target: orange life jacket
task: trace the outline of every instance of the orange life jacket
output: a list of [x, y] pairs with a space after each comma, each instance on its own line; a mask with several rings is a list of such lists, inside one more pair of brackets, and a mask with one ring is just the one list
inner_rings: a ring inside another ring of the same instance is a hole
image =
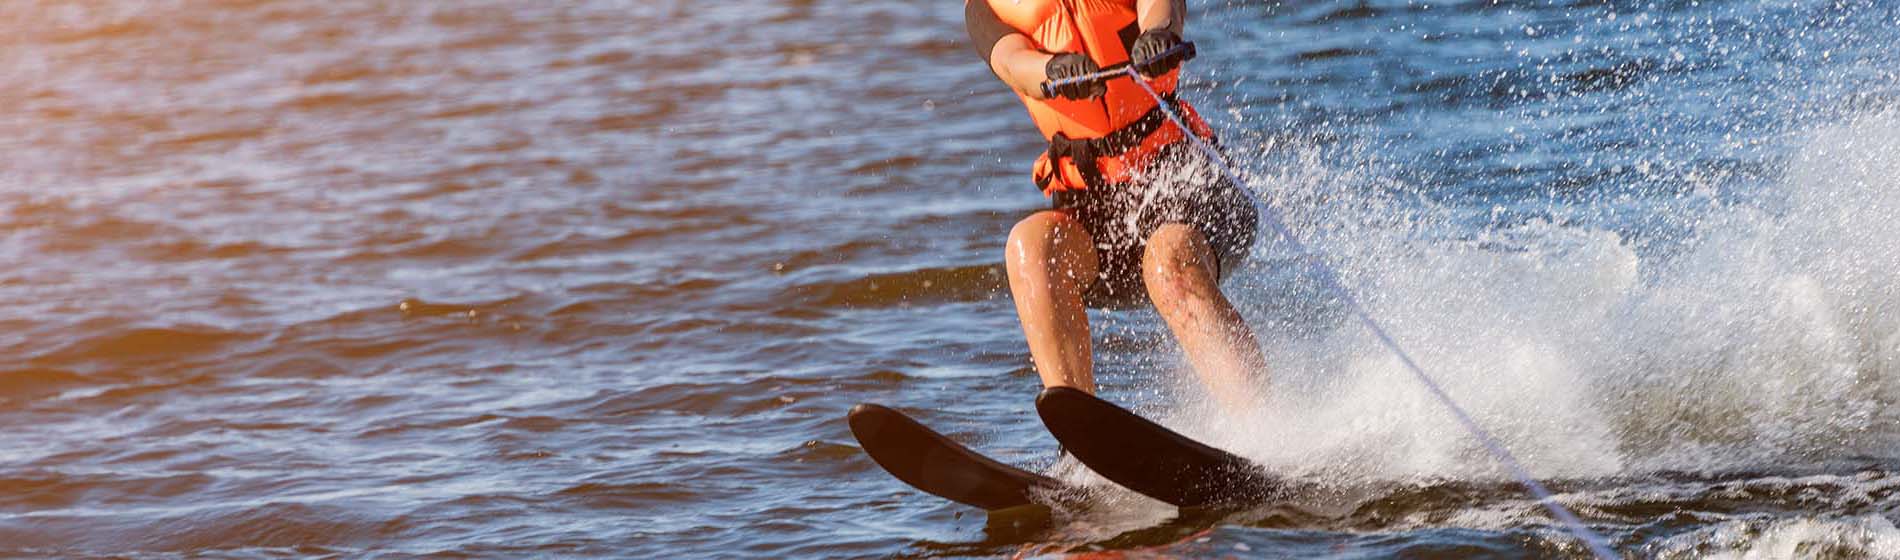
[[[1157, 109], [1157, 102], [1127, 75], [1107, 80], [1107, 93], [1099, 98], [1077, 100], [1060, 98], [1038, 99], [1017, 93], [1051, 147], [1036, 161], [1033, 177], [1045, 194], [1124, 182], [1133, 174], [1146, 169], [1163, 147], [1186, 139], [1183, 131], [1167, 121]], [[1129, 63], [1129, 48], [1140, 32], [1134, 0], [984, 0], [1004, 24], [1029, 38], [1037, 49], [1051, 53], [1083, 53], [1104, 69]], [[1199, 136], [1212, 138], [1212, 131], [1191, 107], [1174, 99], [1179, 69], [1149, 81], [1152, 87], [1178, 109], [1179, 114]]]

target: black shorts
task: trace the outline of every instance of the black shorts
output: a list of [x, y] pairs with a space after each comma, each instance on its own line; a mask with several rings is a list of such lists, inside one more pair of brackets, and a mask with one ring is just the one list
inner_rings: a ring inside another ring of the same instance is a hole
[[1216, 272], [1223, 280], [1229, 271], [1240, 267], [1254, 243], [1258, 217], [1251, 196], [1243, 186], [1232, 184], [1205, 157], [1188, 145], [1176, 144], [1163, 153], [1154, 168], [1133, 181], [1084, 190], [1056, 192], [1052, 198], [1054, 208], [1078, 220], [1093, 239], [1098, 258], [1098, 275], [1085, 293], [1085, 301], [1090, 307], [1123, 308], [1148, 301], [1140, 269], [1147, 239], [1163, 224], [1179, 223], [1191, 226], [1206, 238], [1216, 258]]

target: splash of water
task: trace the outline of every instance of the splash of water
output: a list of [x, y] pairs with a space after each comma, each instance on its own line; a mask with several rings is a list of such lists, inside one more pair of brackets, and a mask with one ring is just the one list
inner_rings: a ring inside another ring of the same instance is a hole
[[[1540, 478], [1634, 477], [1660, 470], [1707, 472], [1798, 469], [1846, 459], [1891, 457], [1900, 444], [1900, 322], [1894, 315], [1900, 286], [1900, 112], [1884, 112], [1810, 132], [1780, 178], [1751, 200], [1736, 202], [1693, 194], [1655, 204], [1687, 227], [1688, 237], [1671, 243], [1648, 242], [1638, 233], [1561, 217], [1461, 234], [1454, 209], [1399, 201], [1374, 173], [1335, 170], [1310, 154], [1253, 187], [1316, 205], [1292, 220], [1334, 259], [1399, 339], [1407, 342], [1453, 396], [1502, 439]], [[1275, 402], [1247, 418], [1216, 421], [1200, 409], [1171, 420], [1277, 469], [1344, 480], [1497, 479], [1504, 475], [1357, 324], [1331, 320], [1332, 328], [1311, 336], [1268, 340]], [[1273, 290], [1300, 289], [1284, 283], [1255, 283], [1236, 290], [1243, 301], [1271, 300]], [[1282, 319], [1301, 310], [1267, 309]]]

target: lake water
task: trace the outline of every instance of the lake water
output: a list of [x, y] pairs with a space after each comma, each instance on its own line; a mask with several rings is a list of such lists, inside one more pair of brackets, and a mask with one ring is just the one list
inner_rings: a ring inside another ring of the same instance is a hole
[[76, 557], [994, 556], [1108, 550], [1167, 556], [1438, 558], [1587, 555], [1299, 265], [1309, 258], [1331, 265], [1432, 374], [1592, 527], [1632, 557], [1900, 557], [1900, 54], [1900, 1], [1192, 2], [1187, 38], [1200, 44], [1182, 91], [1217, 126], [1260, 199], [1273, 203], [1316, 253], [1297, 256], [1266, 236], [1226, 285], [1268, 352], [1267, 406], [1237, 414], [1212, 410], [1151, 310], [1096, 313], [1102, 395], [1322, 490], [1249, 511], [1187, 514], [1113, 488], [1048, 519], [995, 519], [907, 488], [861, 455], [842, 418], [859, 401], [894, 405], [1000, 459], [1090, 482], [1065, 464], [1031, 409], [1037, 385], [1000, 271], [1002, 240], [1013, 221], [1046, 204], [1027, 179], [1040, 142], [1021, 107], [966, 46], [960, 2], [808, 0], [502, 2], [13, 0], [0, 9], [0, 418], [0, 555]]

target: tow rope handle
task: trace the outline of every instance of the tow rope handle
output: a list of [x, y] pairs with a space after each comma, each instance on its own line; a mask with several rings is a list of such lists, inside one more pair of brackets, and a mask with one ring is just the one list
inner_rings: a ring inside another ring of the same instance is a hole
[[[1055, 88], [1076, 84], [1097, 82], [1119, 77], [1125, 74], [1125, 69], [1131, 66], [1130, 62], [1114, 65], [1093, 73], [1057, 80], [1047, 81], [1041, 84], [1041, 92], [1044, 98], [1053, 98]], [[1178, 57], [1181, 62], [1192, 60], [1197, 54], [1194, 42], [1182, 42], [1156, 56], [1154, 60], [1165, 60], [1171, 58]]]

